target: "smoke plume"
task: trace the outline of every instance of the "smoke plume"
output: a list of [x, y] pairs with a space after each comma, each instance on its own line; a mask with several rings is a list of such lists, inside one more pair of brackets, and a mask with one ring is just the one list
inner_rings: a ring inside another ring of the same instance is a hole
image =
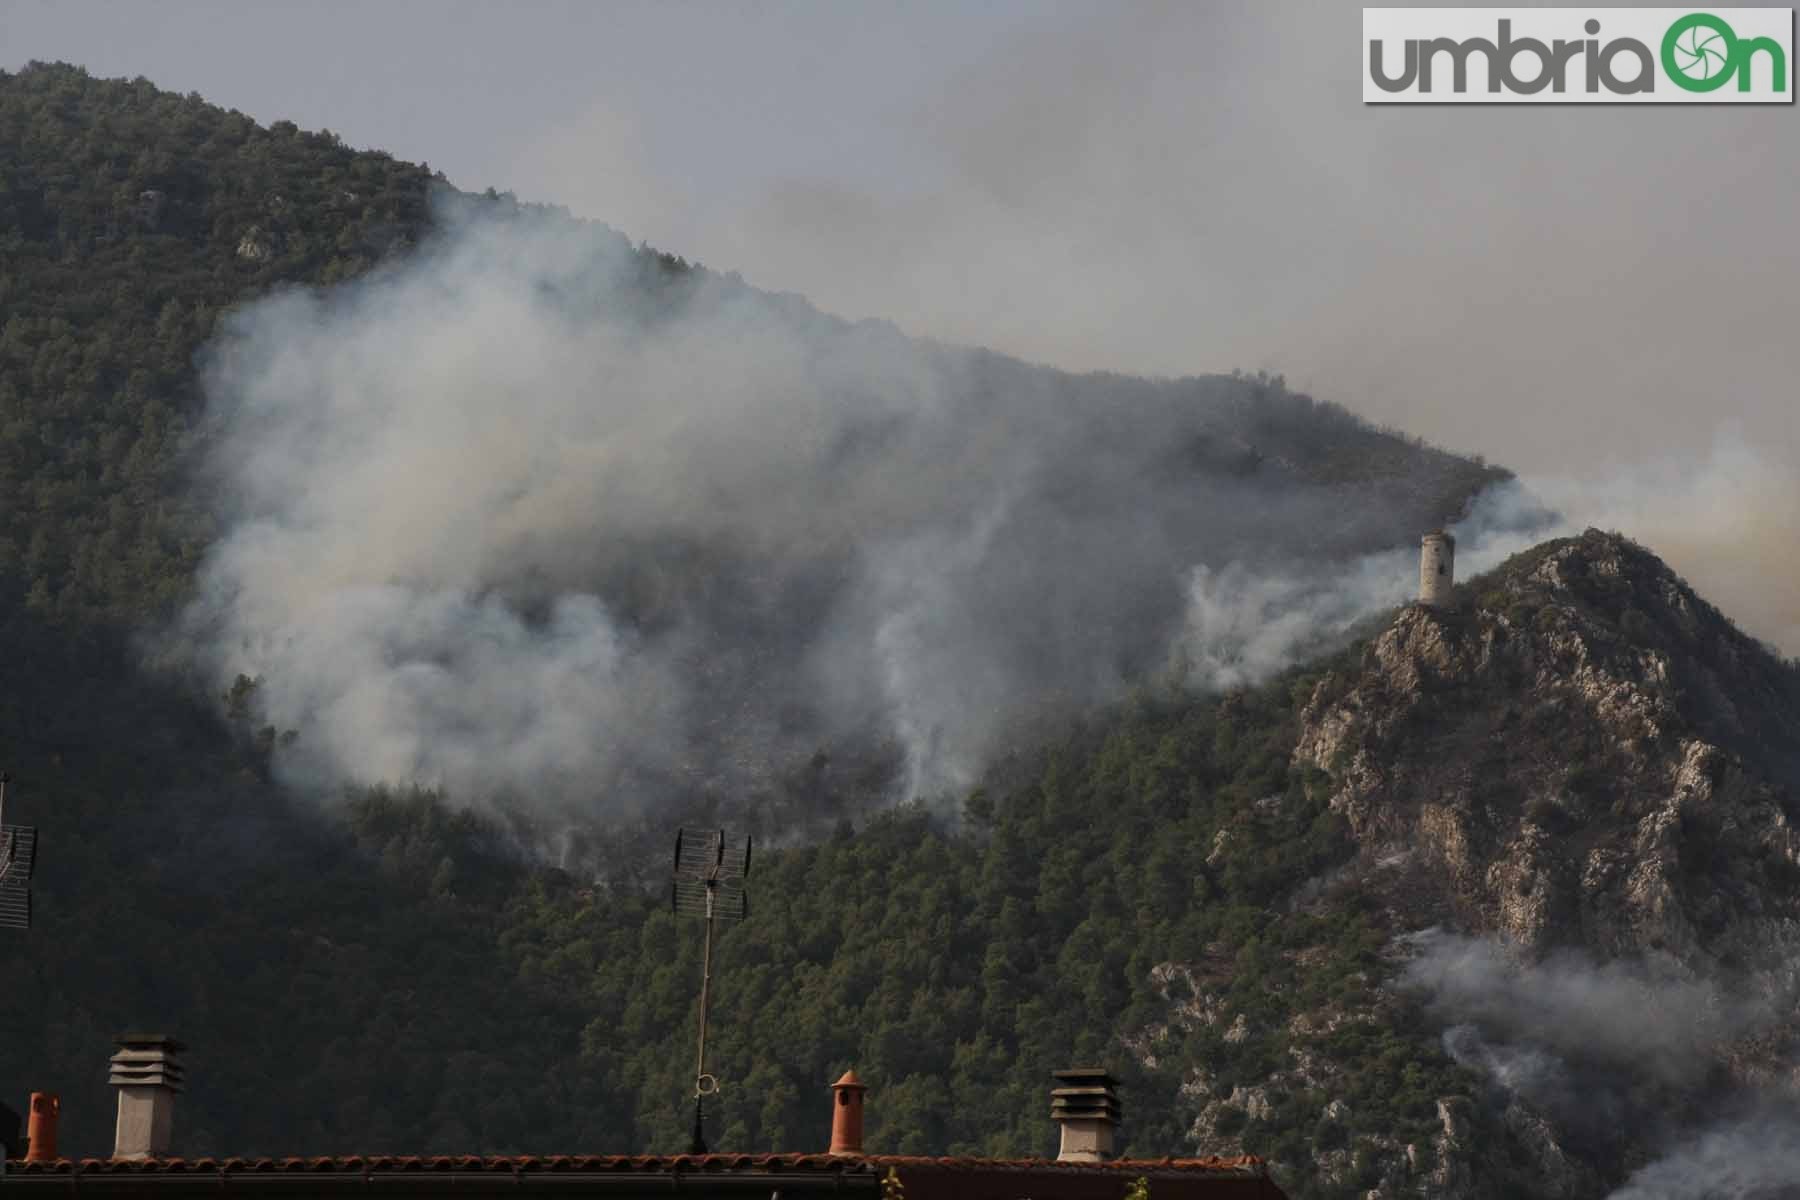
[[[301, 785], [388, 781], [442, 786], [464, 802], [503, 794], [595, 811], [638, 811], [675, 791], [755, 788], [787, 757], [850, 743], [894, 747], [900, 792], [926, 796], [966, 784], [1002, 731], [1035, 713], [1100, 701], [1180, 660], [1197, 686], [1229, 686], [1264, 677], [1375, 605], [1403, 600], [1416, 578], [1414, 539], [1468, 480], [1468, 464], [1379, 436], [1343, 411], [1254, 382], [1069, 376], [978, 351], [911, 341], [883, 323], [850, 324], [705, 271], [665, 276], [611, 230], [504, 207], [481, 216], [445, 211], [443, 232], [402, 261], [346, 288], [282, 293], [242, 310], [212, 349], [204, 372], [212, 416], [205, 483], [224, 527], [173, 644], [221, 686], [250, 675], [262, 721], [297, 734], [277, 765]], [[1412, 456], [1387, 478], [1353, 485], [1324, 478], [1306, 460], [1342, 440]]]
[[[1800, 190], [1800, 130], [1781, 105], [1720, 115], [1703, 107], [1537, 107], [1527, 116], [1500, 106], [1364, 106], [1354, 94], [1361, 11], [1351, 5], [1150, 3], [1033, 7], [999, 36], [926, 39], [955, 49], [909, 60], [917, 92], [896, 103], [899, 120], [856, 122], [857, 153], [770, 155], [708, 188], [692, 187], [690, 163], [657, 155], [657, 142], [707, 136], [619, 91], [510, 153], [506, 181], [808, 295], [834, 312], [885, 315], [913, 332], [975, 342], [1067, 368], [1179, 373], [1239, 366], [1273, 369], [1382, 423], [1503, 462], [1524, 476], [1561, 476], [1600, 503], [1608, 490], [1582, 481], [1664, 478], [1673, 489], [1578, 520], [1626, 533], [1656, 551], [1752, 633], [1800, 656], [1800, 431], [1790, 397], [1800, 364], [1789, 291], [1800, 256], [1787, 199]], [[762, 88], [724, 61], [716, 69], [764, 106], [753, 120], [828, 142], [847, 122], [836, 108], [814, 126], [779, 84]], [[1726, 472], [1709, 448], [1735, 425], [1748, 474]]]
[[[1711, 980], [1694, 977], [1672, 961], [1616, 961], [1598, 964], [1574, 952], [1560, 952], [1538, 963], [1519, 963], [1497, 942], [1431, 930], [1408, 939], [1417, 952], [1403, 971], [1402, 984], [1426, 993], [1439, 1014], [1536, 1053], [1626, 1067], [1670, 1083], [1692, 1082], [1708, 1069], [1720, 1047], [1772, 1017], [1769, 1002], [1727, 993]], [[1523, 1076], [1534, 1074], [1514, 1055], [1507, 1069]]]
[[[886, 795], [931, 796], [964, 788], [999, 741], [1032, 717], [1108, 700], [1137, 680], [1171, 671], [1201, 691], [1253, 684], [1338, 640], [1362, 616], [1408, 600], [1416, 584], [1416, 535], [1470, 486], [1468, 464], [1379, 435], [1343, 411], [1256, 381], [1071, 376], [980, 351], [912, 341], [881, 322], [847, 323], [707, 271], [665, 277], [616, 233], [530, 210], [462, 207], [414, 254], [349, 287], [283, 293], [242, 310], [212, 349], [204, 372], [212, 416], [205, 483], [223, 526], [173, 646], [220, 687], [255, 677], [259, 720], [296, 735], [277, 762], [289, 780], [318, 791], [347, 782], [412, 782], [444, 788], [461, 803], [503, 796], [590, 814], [639, 812], [679, 795], [738, 795], [770, 786], [786, 764], [856, 746], [890, 764]], [[1457, 525], [1459, 574], [1477, 573], [1541, 537], [1646, 511], [1690, 512], [1704, 543], [1704, 490], [1727, 478], [1741, 492], [1779, 486], [1743, 447], [1723, 444], [1698, 482], [1620, 476], [1602, 488], [1545, 480], [1490, 486]], [[1361, 453], [1388, 462], [1389, 474], [1345, 483], [1319, 465]]]
[[[1418, 547], [1410, 544], [1365, 554], [1347, 562], [1328, 559], [1290, 562], [1284, 566], [1233, 561], [1220, 568], [1200, 563], [1189, 572], [1187, 612], [1176, 652], [1186, 681], [1202, 690], [1218, 690], [1258, 683], [1307, 658], [1332, 648], [1364, 617], [1413, 600], [1418, 588]], [[1456, 568], [1459, 576], [1482, 573], [1541, 539], [1581, 528], [1546, 509], [1516, 481], [1509, 481], [1488, 487], [1474, 500], [1466, 517], [1449, 528], [1457, 539]]]
[[1800, 1194], [1800, 1122], [1790, 1108], [1777, 1108], [1719, 1124], [1682, 1144], [1670, 1155], [1634, 1173], [1625, 1185], [1612, 1193], [1610, 1200], [1786, 1200]]
[[1648, 458], [1636, 463], [1610, 462], [1583, 476], [1525, 477], [1524, 486], [1546, 504], [1574, 519], [1572, 523], [1622, 532], [1648, 546], [1742, 626], [1786, 655], [1800, 655], [1800, 619], [1793, 602], [1800, 593], [1800, 557], [1790, 551], [1796, 521], [1800, 521], [1800, 477], [1767, 447], [1753, 444], [1744, 428], [1727, 425], [1689, 453]]
[[[1435, 1015], [1452, 1023], [1442, 1041], [1455, 1061], [1479, 1071], [1507, 1095], [1555, 1118], [1565, 1134], [1592, 1147], [1617, 1146], [1619, 1139], [1672, 1125], [1676, 1112], [1707, 1098], [1709, 1126], [1700, 1136], [1689, 1135], [1671, 1155], [1633, 1174], [1614, 1200], [1691, 1200], [1712, 1196], [1774, 1196], [1774, 1189], [1800, 1180], [1800, 1128], [1788, 1106], [1723, 1081], [1718, 1069], [1734, 1043], [1782, 1021], [1793, 1005], [1773, 986], [1730, 987], [1664, 958], [1595, 962], [1577, 951], [1562, 951], [1538, 963], [1520, 962], [1495, 940], [1460, 936], [1433, 929], [1406, 938], [1413, 955], [1400, 975], [1402, 985], [1424, 995]], [[1721, 1108], [1739, 1114], [1720, 1119]]]

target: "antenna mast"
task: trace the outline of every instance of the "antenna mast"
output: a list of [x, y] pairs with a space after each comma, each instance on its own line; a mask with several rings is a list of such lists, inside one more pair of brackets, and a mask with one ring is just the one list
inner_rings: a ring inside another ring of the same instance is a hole
[[10, 775], [0, 770], [0, 928], [30, 929], [31, 897], [28, 885], [34, 869], [37, 832], [36, 827], [4, 825], [4, 808], [6, 787], [11, 781]]
[[694, 1127], [690, 1153], [707, 1153], [704, 1135], [704, 1099], [719, 1092], [718, 1080], [706, 1071], [706, 1042], [709, 1013], [712, 951], [718, 922], [743, 920], [749, 911], [745, 883], [750, 867], [751, 841], [747, 836], [741, 846], [732, 846], [724, 830], [681, 829], [678, 833], [674, 858], [671, 899], [673, 913], [703, 918], [705, 924], [694, 1098]]

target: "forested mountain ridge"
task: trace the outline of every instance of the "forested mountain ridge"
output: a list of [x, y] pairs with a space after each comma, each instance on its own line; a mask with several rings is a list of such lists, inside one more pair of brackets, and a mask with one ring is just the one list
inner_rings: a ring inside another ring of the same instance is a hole
[[[772, 833], [806, 823], [833, 833], [758, 856], [755, 917], [722, 942], [715, 1036], [725, 1093], [711, 1140], [731, 1150], [822, 1147], [824, 1086], [848, 1065], [870, 1083], [869, 1144], [884, 1151], [1048, 1151], [1048, 1071], [1078, 1061], [1106, 1061], [1123, 1075], [1132, 1152], [1253, 1150], [1276, 1159], [1292, 1194], [1503, 1195], [1554, 1187], [1589, 1196], [1657, 1153], [1564, 1127], [1554, 1103], [1496, 1089], [1492, 1049], [1442, 1035], [1480, 1022], [1442, 1011], [1444, 988], [1399, 985], [1407, 962], [1436, 961], [1405, 938], [1432, 924], [1617, 955], [1668, 947], [1690, 973], [1760, 970], [1791, 899], [1791, 676], [1639, 550], [1599, 536], [1550, 546], [1471, 586], [1452, 613], [1401, 612], [1342, 655], [1216, 699], [1146, 680], [1127, 701], [1043, 726], [995, 761], [955, 815], [916, 805], [881, 812], [888, 780], [827, 752], [775, 763], [743, 816]], [[176, 1136], [182, 1153], [671, 1150], [684, 1143], [698, 938], [665, 913], [661, 827], [583, 831], [607, 883], [519, 857], [517, 830], [406, 789], [361, 788], [324, 817], [271, 782], [271, 738], [247, 709], [142, 670], [132, 639], [183, 603], [218, 528], [197, 461], [211, 436], [195, 362], [227, 311], [287, 284], [335, 285], [416, 253], [446, 203], [510, 208], [504, 198], [457, 197], [422, 168], [158, 91], [55, 66], [0, 77], [0, 643], [0, 761], [17, 777], [8, 816], [44, 830], [36, 930], [0, 941], [0, 1085], [63, 1092], [67, 1150], [103, 1153], [112, 1121], [102, 1071], [114, 1032], [165, 1026], [193, 1046]], [[1395, 514], [1360, 528], [1366, 549], [1448, 519], [1500, 472], [1383, 433], [1266, 380], [1084, 380], [969, 351], [970, 378], [994, 388], [1031, 376], [1051, 396], [1208, 411], [1220, 434], [1173, 447], [1171, 470], [1257, 478]], [[668, 311], [730, 281], [642, 249], [638, 285]], [[1727, 1054], [1741, 1080], [1767, 1080], [1785, 1059], [1780, 1025], [1748, 1022]], [[1610, 781], [1617, 777], [1685, 801], [1642, 805]], [[1531, 749], [1494, 773], [1488, 759], [1521, 737]]]
[[[309, 133], [283, 121], [266, 129], [242, 114], [159, 89], [147, 81], [102, 81], [73, 66], [37, 64], [0, 77], [0, 392], [0, 478], [13, 516], [0, 547], [0, 579], [36, 610], [137, 623], [147, 608], [182, 596], [210, 528], [183, 475], [203, 408], [194, 358], [230, 307], [280, 285], [348, 280], [416, 242], [430, 224], [431, 193], [442, 183], [428, 168], [345, 146], [330, 132]], [[647, 268], [680, 272], [685, 263], [646, 252]], [[29, 527], [16, 520], [21, 510], [35, 514]]]
[[[344, 281], [415, 245], [432, 227], [432, 202], [481, 206], [485, 198], [456, 193], [426, 167], [346, 146], [331, 132], [308, 133], [285, 121], [264, 128], [240, 113], [158, 89], [146, 80], [107, 81], [65, 65], [35, 64], [16, 74], [0, 74], [0, 317], [0, 479], [14, 516], [0, 545], [0, 580], [39, 609], [136, 622], [147, 607], [179, 597], [210, 527], [181, 473], [203, 406], [193, 360], [225, 311], [276, 286]], [[1502, 474], [1368, 428], [1342, 410], [1246, 381], [1234, 399], [1251, 405], [1245, 439], [1229, 451], [1323, 479], [1431, 482], [1425, 507], [1453, 511], [1461, 499]], [[641, 253], [645, 288], [665, 286], [693, 271], [684, 260], [645, 248]], [[1305, 422], [1317, 417], [1326, 436], [1302, 440]]]
[[[137, 81], [97, 81], [75, 67], [37, 65], [0, 80], [0, 239], [0, 479], [8, 500], [0, 530], [0, 594], [19, 646], [14, 662], [62, 682], [46, 696], [66, 695], [70, 678], [109, 681], [81, 705], [29, 704], [18, 736], [45, 747], [75, 746], [117, 721], [125, 741], [139, 701], [110, 695], [112, 688], [149, 686], [136, 668], [140, 643], [195, 599], [196, 570], [230, 530], [233, 506], [218, 462], [222, 417], [204, 393], [201, 368], [219, 360], [229, 317], [298, 285], [331, 302], [347, 281], [403, 275], [409, 262], [444, 255], [443, 229], [460, 221], [570, 231], [568, 246], [606, 265], [607, 304], [627, 314], [622, 328], [670, 328], [694, 312], [754, 310], [760, 323], [814, 348], [807, 372], [845, 375], [821, 403], [846, 414], [866, 404], [866, 381], [902, 394], [924, 378], [968, 417], [941, 421], [927, 463], [979, 476], [981, 433], [1005, 447], [1029, 431], [1032, 511], [995, 527], [994, 540], [1028, 562], [1052, 552], [1090, 556], [1090, 572], [1065, 576], [1063, 624], [1098, 635], [1079, 651], [1022, 638], [1006, 651], [1014, 675], [1048, 664], [1061, 673], [1030, 681], [1033, 695], [1079, 699], [1089, 676], [1134, 677], [1155, 669], [1184, 601], [1178, 568], [1224, 552], [1223, 538], [1296, 556], [1356, 555], [1453, 517], [1504, 472], [1394, 436], [1266, 378], [1205, 377], [1171, 381], [1067, 375], [982, 351], [915, 343], [871, 321], [852, 326], [819, 313], [796, 296], [771, 296], [552, 211], [458, 192], [424, 169], [279, 122], [265, 130], [241, 115]], [[675, 770], [660, 762], [655, 786], [713, 806], [722, 794], [752, 793], [772, 832], [817, 825], [784, 798], [787, 776], [824, 744], [835, 756], [834, 786], [867, 808], [890, 790], [896, 755], [883, 734], [819, 730], [819, 712], [794, 725], [792, 709], [846, 708], [819, 700], [808, 639], [860, 569], [856, 561], [896, 551], [796, 535], [790, 562], [772, 570], [735, 547], [655, 530], [584, 539], [584, 549], [529, 566], [553, 575], [594, 557], [580, 586], [598, 593], [631, 633], [695, 618], [730, 644], [703, 654], [705, 711], [690, 714], [695, 745]], [[823, 431], [844, 478], [910, 479], [920, 464], [878, 460], [903, 429], [882, 410]], [[1105, 557], [1137, 545], [1165, 577], [1118, 612]], [[994, 620], [1041, 592], [1031, 574], [1001, 580], [1002, 563], [979, 578]], [[262, 712], [261, 693], [237, 691], [228, 711], [271, 747], [284, 714]], [[1143, 497], [1167, 497], [1126, 538], [1108, 535]], [[516, 588], [529, 572], [498, 570], [471, 589]], [[807, 501], [828, 528], [838, 496]], [[951, 496], [936, 502], [943, 522], [962, 520]], [[32, 666], [52, 648], [75, 659]]]
[[[922, 809], [897, 810], [813, 845], [759, 856], [755, 919], [728, 932], [717, 959], [715, 1061], [728, 1087], [715, 1117], [714, 1144], [745, 1148], [810, 1146], [823, 1135], [819, 1081], [852, 1064], [871, 1083], [870, 1144], [897, 1151], [1048, 1152], [1053, 1134], [1041, 1112], [1048, 1070], [1076, 1059], [1109, 1062], [1125, 1078], [1132, 1152], [1249, 1150], [1271, 1156], [1296, 1194], [1599, 1195], [1750, 1092], [1792, 1088], [1791, 942], [1796, 925], [1793, 671], [1738, 634], [1646, 553], [1593, 533], [1541, 548], [1466, 586], [1451, 611], [1405, 608], [1335, 658], [1217, 700], [1147, 692], [996, 768], [952, 834]], [[161, 880], [134, 923], [33, 950], [22, 967], [45, 983], [108, 973], [78, 961], [116, 936], [165, 939], [147, 1002], [205, 1031], [184, 1109], [183, 1149], [552, 1148], [569, 1145], [679, 1149], [699, 939], [667, 914], [662, 893], [516, 866], [478, 820], [448, 817], [430, 797], [368, 795], [350, 808], [351, 844], [314, 833], [223, 881]], [[10, 1000], [7, 1024], [56, 1032], [55, 1057], [34, 1046], [25, 1069], [81, 1078], [81, 1046], [104, 1050], [108, 997], [52, 994], [43, 1010]], [[63, 1083], [71, 1135], [102, 1144], [107, 1115], [98, 1084]], [[1613, 1039], [1576, 1024], [1583, 989], [1638, 999], [1642, 1013], [1604, 1008]], [[1560, 1064], [1547, 1083], [1497, 1067], [1507, 1054]]]

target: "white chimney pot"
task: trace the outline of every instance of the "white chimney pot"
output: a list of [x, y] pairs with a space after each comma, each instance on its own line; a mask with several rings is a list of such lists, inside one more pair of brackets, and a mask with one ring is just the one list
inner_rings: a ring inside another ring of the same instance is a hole
[[182, 1089], [183, 1069], [177, 1057], [186, 1047], [174, 1039], [161, 1034], [124, 1034], [115, 1040], [120, 1049], [110, 1059], [109, 1082], [119, 1091], [113, 1159], [138, 1160], [167, 1156], [171, 1145], [174, 1098]]
[[1062, 1127], [1058, 1161], [1081, 1162], [1101, 1162], [1113, 1157], [1115, 1129], [1122, 1113], [1115, 1089], [1116, 1081], [1102, 1068], [1076, 1068], [1055, 1072], [1055, 1078], [1062, 1086], [1052, 1090], [1052, 1116]]

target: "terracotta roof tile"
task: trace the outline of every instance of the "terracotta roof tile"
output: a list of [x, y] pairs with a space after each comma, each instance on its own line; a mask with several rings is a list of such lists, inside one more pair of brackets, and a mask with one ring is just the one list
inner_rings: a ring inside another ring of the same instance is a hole
[[1176, 1173], [1193, 1174], [1216, 1173], [1262, 1173], [1266, 1171], [1264, 1160], [1254, 1156], [1227, 1157], [1213, 1156], [1198, 1158], [1118, 1159], [1099, 1162], [1077, 1162], [1046, 1159], [1000, 1159], [965, 1157], [898, 1156], [871, 1155], [861, 1160], [879, 1168], [887, 1167], [957, 1171], [1047, 1171], [1078, 1173], [1090, 1172], [1132, 1174]]
[[280, 1173], [395, 1171], [443, 1172], [504, 1171], [664, 1173], [671, 1172], [867, 1171], [861, 1160], [817, 1154], [711, 1154], [699, 1156], [603, 1155], [500, 1156], [462, 1155], [411, 1156], [367, 1155], [304, 1157], [113, 1159], [59, 1159], [48, 1162], [8, 1161], [8, 1174], [131, 1173], [135, 1172]]
[[864, 1173], [892, 1168], [929, 1171], [992, 1172], [1041, 1171], [1122, 1174], [1264, 1174], [1264, 1161], [1253, 1156], [1114, 1160], [1097, 1163], [1064, 1162], [1047, 1159], [1000, 1159], [893, 1155], [833, 1156], [816, 1153], [759, 1154], [721, 1153], [702, 1155], [396, 1156], [383, 1154], [309, 1157], [112, 1159], [58, 1159], [48, 1162], [8, 1161], [7, 1174], [231, 1173], [497, 1172], [661, 1173], [672, 1172], [822, 1172]]

